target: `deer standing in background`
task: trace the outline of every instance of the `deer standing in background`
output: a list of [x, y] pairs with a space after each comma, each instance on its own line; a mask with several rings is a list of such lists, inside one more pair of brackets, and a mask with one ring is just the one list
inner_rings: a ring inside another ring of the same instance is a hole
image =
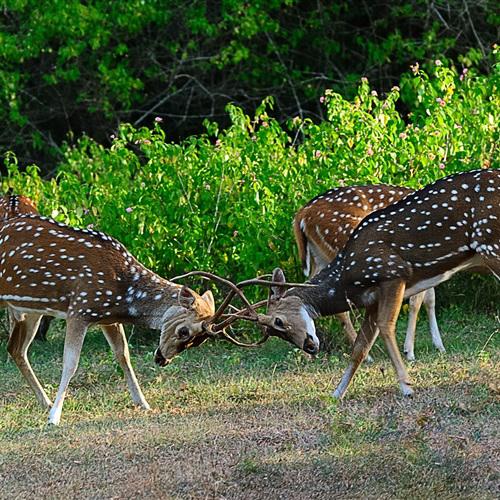
[[[37, 208], [34, 202], [30, 198], [20, 195], [5, 195], [0, 198], [0, 223], [2, 223], [8, 219], [23, 214], [38, 214]], [[50, 324], [51, 318], [43, 315], [40, 322], [40, 325], [37, 332], [37, 338], [45, 341], [47, 331]], [[13, 325], [12, 313], [9, 313], [9, 325], [11, 329]]]
[[23, 214], [38, 214], [38, 212], [35, 203], [30, 198], [20, 195], [5, 195], [0, 198], [0, 219], [2, 222], [10, 218]]
[[[449, 176], [411, 194], [397, 202], [366, 217], [353, 233], [347, 243], [334, 260], [310, 281], [314, 288], [288, 288], [277, 286], [272, 287], [267, 313], [259, 315], [259, 323], [282, 337], [300, 336], [312, 339], [316, 338], [314, 318], [346, 312], [353, 306], [365, 308], [365, 318], [353, 347], [350, 363], [332, 396], [339, 398], [343, 397], [358, 367], [368, 354], [379, 332], [385, 343], [404, 396], [413, 394], [411, 383], [396, 343], [395, 325], [403, 299], [436, 286], [461, 270], [487, 270], [500, 280], [500, 170], [489, 169], [468, 172]], [[273, 282], [285, 282], [281, 270], [275, 270]]]
[[[312, 199], [295, 214], [293, 225], [295, 238], [305, 277], [313, 277], [332, 261], [346, 244], [351, 234], [366, 216], [391, 204], [412, 193], [411, 189], [381, 184], [369, 186], [354, 186], [332, 189]], [[433, 288], [409, 298], [409, 316], [404, 351], [408, 360], [414, 360], [414, 345], [416, 322], [420, 308], [423, 302], [427, 311], [432, 340], [436, 348], [441, 352], [445, 351], [441, 338], [435, 314], [435, 293]], [[336, 315], [343, 325], [345, 333], [352, 347], [357, 334], [351, 322], [349, 312], [343, 312]]]
[[[69, 383], [77, 368], [84, 338], [89, 326], [100, 325], [124, 373], [133, 402], [146, 410], [149, 406], [143, 395], [130, 362], [128, 347], [122, 323], [130, 323], [161, 330], [167, 352], [181, 351], [191, 340], [192, 335], [202, 329], [204, 320], [214, 314], [214, 301], [210, 291], [201, 296], [183, 286], [167, 281], [143, 266], [117, 241], [101, 232], [73, 228], [38, 215], [22, 215], [7, 220], [0, 228], [0, 306], [9, 308], [14, 314], [14, 322], [8, 344], [8, 350], [42, 406], [50, 410], [49, 423], [57, 425], [60, 421], [63, 403]], [[29, 363], [27, 353], [42, 315], [49, 315], [66, 319], [67, 324], [63, 358], [63, 367], [60, 385], [53, 405], [42, 388]]]

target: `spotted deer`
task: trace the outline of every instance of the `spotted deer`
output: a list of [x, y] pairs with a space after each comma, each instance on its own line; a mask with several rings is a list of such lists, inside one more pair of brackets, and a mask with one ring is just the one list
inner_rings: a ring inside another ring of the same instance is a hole
[[[380, 185], [354, 186], [332, 189], [312, 199], [295, 214], [293, 225], [294, 233], [303, 270], [306, 277], [314, 276], [329, 264], [346, 244], [351, 234], [366, 216], [403, 198], [414, 191], [408, 188], [379, 184]], [[417, 317], [422, 303], [426, 306], [432, 340], [436, 348], [442, 352], [445, 352], [435, 314], [435, 293], [433, 288], [409, 298], [409, 317], [404, 350], [408, 360], [414, 360], [414, 341]], [[336, 315], [343, 325], [345, 333], [352, 347], [357, 334], [351, 322], [349, 312], [343, 312]]]
[[0, 220], [3, 221], [21, 214], [38, 214], [37, 208], [34, 202], [30, 198], [20, 195], [5, 195], [0, 198]]
[[[344, 247], [330, 264], [310, 280], [311, 288], [272, 286], [267, 312], [259, 316], [259, 323], [285, 338], [293, 336], [308, 339], [318, 348], [314, 319], [347, 311], [353, 306], [365, 308], [365, 318], [353, 347], [350, 362], [333, 394], [336, 399], [343, 397], [356, 371], [369, 352], [379, 332], [384, 341], [404, 395], [412, 395], [413, 389], [395, 340], [395, 324], [403, 299], [438, 285], [461, 270], [487, 270], [500, 280], [500, 170], [488, 169], [451, 175], [407, 196], [399, 201], [367, 216], [352, 234]], [[285, 282], [282, 271], [277, 269], [272, 277], [275, 283]]]
[[[15, 195], [11, 194], [0, 197], [0, 223], [2, 223], [8, 219], [23, 214], [38, 214], [36, 205], [30, 198], [20, 195]], [[40, 325], [36, 336], [40, 339], [45, 340], [50, 321], [49, 317], [43, 316], [41, 319]], [[9, 323], [11, 329], [13, 324], [12, 314], [9, 312]]]
[[[202, 329], [202, 321], [214, 314], [214, 301], [210, 291], [201, 296], [187, 288], [162, 278], [139, 263], [118, 241], [103, 233], [85, 229], [73, 228], [38, 215], [23, 215], [7, 220], [0, 228], [0, 306], [7, 306], [14, 312], [14, 323], [8, 343], [8, 350], [42, 406], [49, 409], [49, 423], [57, 425], [60, 421], [63, 404], [69, 383], [77, 368], [84, 337], [90, 325], [100, 325], [124, 373], [133, 402], [144, 409], [150, 408], [140, 388], [130, 361], [128, 347], [122, 323], [130, 323], [160, 330], [170, 353], [182, 349], [190, 332]], [[64, 346], [62, 376], [54, 404], [49, 399], [30, 366], [27, 353], [42, 314], [66, 319], [66, 334]]]

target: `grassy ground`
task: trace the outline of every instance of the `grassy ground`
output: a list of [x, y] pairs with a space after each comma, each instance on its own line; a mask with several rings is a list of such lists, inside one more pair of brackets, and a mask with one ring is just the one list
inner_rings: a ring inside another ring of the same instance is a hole
[[[12, 362], [7, 360], [4, 335], [0, 344], [0, 498], [48, 497], [111, 498], [155, 497], [172, 498], [281, 498], [285, 499], [336, 498], [498, 498], [500, 480], [499, 397], [499, 315], [465, 314], [455, 308], [439, 313], [447, 355], [439, 355], [432, 346], [425, 320], [420, 320], [416, 352], [418, 361], [409, 368], [416, 385], [416, 397], [406, 401], [400, 396], [391, 366], [378, 341], [374, 349], [375, 364], [362, 366], [343, 403], [335, 404], [328, 396], [348, 362], [340, 341], [334, 352], [312, 361], [276, 338], [258, 350], [242, 350], [221, 342], [208, 344], [185, 354], [163, 370], [151, 362], [157, 337], [133, 335], [131, 341], [132, 358], [146, 396], [153, 409], [146, 413], [132, 408], [121, 375], [100, 332], [91, 330], [86, 341], [79, 371], [72, 382], [59, 428], [46, 428], [46, 417]], [[52, 398], [56, 392], [61, 366], [63, 334], [54, 328], [47, 343], [36, 342], [31, 351], [32, 365]], [[400, 320], [401, 342], [406, 320]]]

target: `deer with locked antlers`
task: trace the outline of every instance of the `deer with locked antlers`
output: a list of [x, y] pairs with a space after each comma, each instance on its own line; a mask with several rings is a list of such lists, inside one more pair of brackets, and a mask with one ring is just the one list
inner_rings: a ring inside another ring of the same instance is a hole
[[[208, 292], [201, 296], [187, 288], [162, 278], [143, 266], [117, 241], [103, 233], [85, 229], [75, 229], [38, 215], [22, 215], [5, 221], [0, 228], [0, 306], [9, 307], [14, 314], [14, 323], [8, 343], [8, 351], [44, 408], [50, 408], [49, 423], [57, 425], [60, 421], [63, 403], [69, 383], [77, 368], [84, 338], [89, 326], [100, 325], [124, 373], [133, 402], [144, 409], [150, 408], [141, 390], [130, 362], [128, 347], [122, 323], [130, 323], [161, 330], [162, 338], [169, 340], [169, 351], [180, 350], [192, 333], [200, 331], [204, 320], [212, 316], [215, 311], [212, 293]], [[64, 348], [62, 377], [54, 403], [50, 401], [34, 373], [27, 357], [27, 351], [32, 341], [42, 314], [66, 319], [67, 327]]]
[[[303, 270], [306, 277], [312, 277], [326, 267], [337, 255], [347, 242], [353, 231], [367, 215], [398, 201], [414, 191], [408, 188], [379, 184], [380, 185], [354, 186], [332, 189], [312, 199], [295, 214], [293, 225], [294, 233]], [[422, 303], [426, 306], [432, 340], [436, 348], [442, 352], [445, 351], [441, 338], [435, 314], [435, 293], [433, 288], [409, 298], [409, 316], [404, 351], [408, 360], [414, 360], [414, 342], [417, 317]], [[349, 312], [343, 312], [336, 315], [343, 325], [346, 336], [351, 345], [354, 345], [357, 334], [351, 322]]]
[[[166, 335], [161, 336], [159, 346], [155, 353], [155, 360], [160, 366], [164, 366], [171, 362], [174, 357], [185, 349], [200, 345], [207, 339], [217, 337], [241, 347], [256, 347], [262, 344], [272, 336], [278, 336], [302, 349], [309, 354], [317, 354], [319, 347], [319, 341], [317, 337], [303, 336], [301, 332], [286, 331], [286, 335], [279, 331], [268, 328], [265, 324], [265, 316], [256, 311], [270, 302], [265, 300], [251, 304], [244, 294], [243, 288], [252, 285], [279, 286], [302, 288], [316, 288], [313, 284], [274, 282], [266, 280], [266, 276], [243, 281], [236, 284], [225, 278], [203, 271], [193, 271], [181, 276], [172, 278], [173, 281], [195, 276], [209, 279], [229, 287], [230, 291], [214, 314], [202, 322], [199, 328], [189, 334], [185, 331], [184, 342], [180, 345], [172, 346], [173, 337]], [[263, 335], [258, 341], [251, 343], [246, 343], [236, 339], [225, 330], [235, 322], [241, 319], [254, 322], [263, 331]], [[245, 306], [239, 310], [230, 303], [235, 297], [239, 297]], [[230, 306], [234, 312], [225, 314], [225, 310]], [[222, 322], [216, 322], [222, 318]]]
[[489, 169], [456, 174], [440, 180], [365, 218], [352, 234], [345, 246], [333, 261], [311, 280], [309, 288], [287, 288], [281, 270], [275, 270], [267, 312], [258, 316], [259, 323], [284, 338], [299, 337], [305, 340], [316, 338], [314, 318], [346, 312], [354, 306], [365, 308], [365, 318], [352, 350], [351, 361], [333, 395], [336, 399], [343, 397], [358, 367], [368, 354], [378, 334], [383, 338], [404, 395], [412, 395], [411, 382], [396, 344], [395, 325], [403, 299], [438, 285], [460, 271], [468, 269], [489, 271], [500, 280], [500, 171]]

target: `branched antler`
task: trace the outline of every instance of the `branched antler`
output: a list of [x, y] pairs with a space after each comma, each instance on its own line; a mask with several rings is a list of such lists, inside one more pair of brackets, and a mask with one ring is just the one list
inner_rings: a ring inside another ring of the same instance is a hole
[[[257, 343], [242, 343], [231, 336], [226, 330], [233, 322], [239, 319], [245, 319], [250, 321], [257, 322], [257, 314], [255, 309], [265, 304], [265, 300], [252, 305], [242, 291], [234, 283], [227, 279], [211, 273], [203, 271], [193, 271], [183, 275], [177, 276], [170, 280], [174, 281], [194, 276], [197, 276], [219, 282], [229, 287], [230, 291], [222, 303], [211, 318], [203, 323], [203, 327], [206, 332], [212, 335], [221, 335], [227, 340], [236, 345], [243, 347], [255, 347], [265, 342], [269, 336], [265, 330], [263, 336]], [[240, 297], [246, 307], [233, 313], [224, 315], [226, 319], [216, 325], [216, 321], [221, 317], [231, 301], [236, 295]], [[250, 314], [243, 317], [244, 313]], [[263, 330], [263, 327], [259, 327]]]
[[[260, 301], [252, 305], [241, 289], [251, 285], [276, 286], [289, 288], [296, 287], [305, 287], [310, 288], [318, 285], [304, 283], [293, 283], [272, 281], [264, 279], [270, 275], [258, 276], [252, 279], [242, 281], [236, 284], [227, 279], [209, 272], [201, 271], [193, 271], [182, 275], [171, 278], [171, 282], [190, 277], [197, 276], [224, 284], [231, 289], [219, 307], [211, 318], [203, 323], [204, 330], [211, 335], [221, 335], [227, 340], [236, 345], [243, 347], [255, 347], [265, 342], [270, 336], [264, 326], [258, 325], [263, 331], [263, 337], [258, 341], [254, 343], [244, 343], [237, 340], [225, 330], [236, 321], [242, 319], [256, 323], [258, 319], [257, 309], [267, 304], [268, 300]], [[233, 312], [224, 314], [225, 309], [229, 306], [231, 301], [237, 295], [243, 302], [245, 307], [241, 309], [237, 309]], [[224, 315], [224, 320], [219, 323], [215, 322]]]
[[258, 276], [258, 277], [246, 280], [240, 282], [235, 285], [238, 288], [240, 288], [252, 285], [262, 285], [271, 287], [272, 286], [276, 286], [290, 288], [300, 287], [301, 288], [311, 288], [319, 286], [311, 283], [301, 283], [279, 282], [262, 279], [265, 276]]
[[238, 346], [243, 347], [256, 347], [263, 344], [268, 339], [270, 335], [265, 330], [261, 340], [260, 338], [257, 342], [251, 343], [244, 343], [237, 340], [227, 333], [226, 330], [221, 330], [220, 332], [223, 336], [225, 339]]
[[227, 279], [211, 273], [203, 271], [193, 271], [183, 275], [177, 276], [170, 280], [174, 281], [194, 276], [198, 276], [225, 284], [227, 286], [231, 289], [221, 305], [212, 317], [210, 322], [215, 322], [222, 314], [234, 296], [238, 295], [245, 305], [251, 310], [251, 304], [240, 289], [234, 283]]

